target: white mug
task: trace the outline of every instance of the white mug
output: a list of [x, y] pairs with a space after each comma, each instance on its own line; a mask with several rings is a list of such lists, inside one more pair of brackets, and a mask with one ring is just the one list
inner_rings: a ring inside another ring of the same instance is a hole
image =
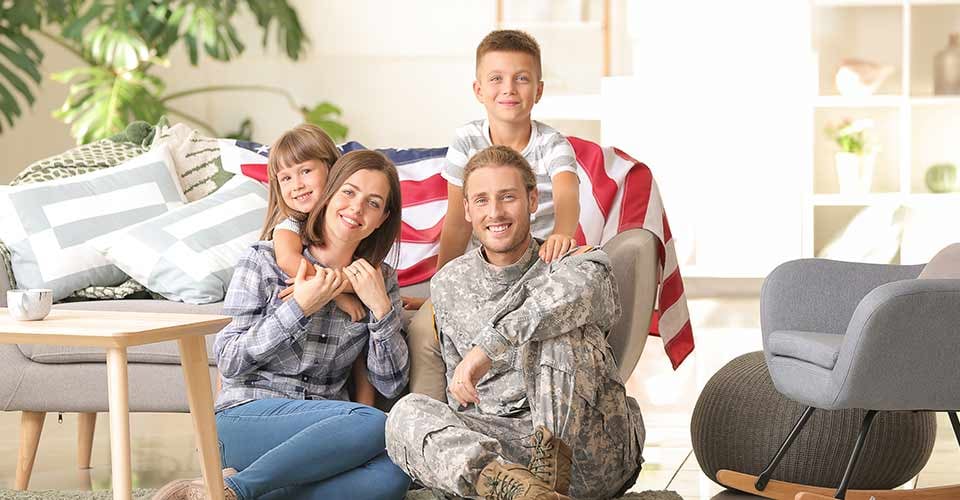
[[16, 320], [24, 321], [41, 320], [49, 314], [52, 304], [52, 289], [19, 289], [19, 290], [7, 290], [7, 305], [10, 316]]

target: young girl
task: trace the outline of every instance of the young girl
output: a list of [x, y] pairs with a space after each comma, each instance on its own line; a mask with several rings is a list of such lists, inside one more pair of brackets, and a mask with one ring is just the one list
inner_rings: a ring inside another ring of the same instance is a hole
[[[267, 216], [260, 240], [274, 240], [274, 250], [277, 263], [287, 276], [294, 277], [303, 258], [303, 247], [301, 235], [301, 226], [307, 215], [317, 203], [326, 185], [330, 168], [340, 156], [340, 152], [328, 135], [320, 128], [311, 124], [302, 124], [282, 134], [271, 147], [268, 161], [269, 193]], [[373, 407], [375, 396], [374, 388], [368, 379], [365, 363], [361, 355], [353, 365], [352, 373], [355, 389], [355, 401]], [[334, 298], [337, 307], [349, 315], [354, 322], [360, 321], [366, 314], [365, 308], [356, 296], [350, 293], [343, 293]], [[308, 266], [308, 277], [314, 274], [312, 266]]]

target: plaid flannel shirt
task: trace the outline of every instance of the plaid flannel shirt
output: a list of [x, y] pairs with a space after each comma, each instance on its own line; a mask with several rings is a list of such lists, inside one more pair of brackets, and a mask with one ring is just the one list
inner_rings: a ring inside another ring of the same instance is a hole
[[[238, 262], [226, 296], [223, 313], [234, 318], [217, 336], [213, 350], [224, 383], [215, 405], [218, 411], [253, 400], [272, 398], [299, 399], [348, 399], [345, 383], [355, 359], [365, 352], [369, 381], [383, 396], [396, 397], [406, 384], [408, 379], [408, 350], [401, 332], [400, 313], [402, 306], [395, 270], [386, 264], [381, 266], [393, 310], [375, 322], [369, 311], [365, 319], [355, 323], [331, 301], [312, 316], [306, 318], [295, 300], [284, 301], [278, 298], [287, 277], [276, 263], [272, 242], [256, 242]], [[314, 257], [305, 249], [304, 257], [316, 264]]]

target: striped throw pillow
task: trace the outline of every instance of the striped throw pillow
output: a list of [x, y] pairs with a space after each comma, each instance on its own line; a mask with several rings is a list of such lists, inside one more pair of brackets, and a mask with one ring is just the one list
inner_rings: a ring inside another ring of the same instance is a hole
[[214, 193], [202, 199], [119, 232], [98, 241], [97, 247], [107, 259], [150, 290], [170, 300], [196, 304], [217, 302], [223, 299], [233, 274], [233, 270], [241, 255], [251, 244], [257, 241], [264, 221], [267, 202], [267, 189], [259, 183], [237, 175]]
[[110, 286], [124, 282], [128, 277], [109, 262], [89, 243], [117, 231], [182, 206], [186, 201], [178, 183], [172, 160], [167, 148], [159, 148], [115, 167], [52, 181], [13, 186], [0, 194], [0, 238], [10, 250], [12, 267], [21, 288], [52, 288], [55, 300], [62, 300], [74, 291], [91, 285]]

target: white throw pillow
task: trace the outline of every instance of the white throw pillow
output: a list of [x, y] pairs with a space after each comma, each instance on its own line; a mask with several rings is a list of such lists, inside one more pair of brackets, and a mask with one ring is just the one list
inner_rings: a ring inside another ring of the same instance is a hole
[[879, 205], [865, 208], [859, 212], [840, 234], [829, 242], [816, 257], [837, 260], [870, 263], [887, 264], [892, 262], [900, 248], [904, 226], [905, 207], [896, 205]]
[[52, 288], [55, 300], [61, 300], [76, 290], [92, 285], [103, 286], [116, 285], [128, 279], [125, 274], [110, 263], [89, 243], [117, 231], [184, 205], [186, 201], [179, 184], [169, 151], [164, 147], [134, 158], [115, 167], [57, 180], [13, 186], [0, 193], [0, 238], [10, 250], [12, 266], [18, 285], [23, 288]]
[[236, 176], [215, 192], [207, 197], [114, 234], [98, 241], [98, 248], [107, 259], [150, 290], [170, 300], [198, 304], [216, 302], [223, 299], [240, 256], [250, 245], [257, 241], [264, 222], [267, 203], [267, 189], [259, 183], [241, 176]]

